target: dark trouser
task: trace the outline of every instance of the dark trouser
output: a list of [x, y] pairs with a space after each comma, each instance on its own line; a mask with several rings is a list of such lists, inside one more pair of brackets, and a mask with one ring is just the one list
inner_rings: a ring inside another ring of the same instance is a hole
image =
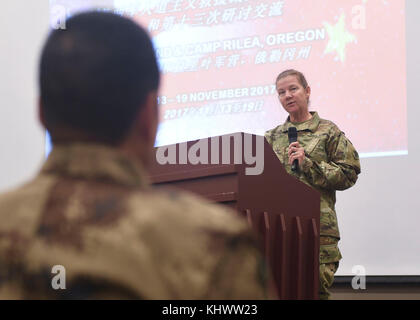
[[320, 283], [319, 292], [319, 299], [322, 300], [329, 300], [330, 298], [330, 294], [329, 289], [332, 285], [334, 280], [334, 275], [338, 268], [339, 262], [333, 262], [335, 263], [320, 264], [319, 271], [320, 275], [319, 276]]
[[334, 280], [334, 275], [337, 270], [339, 265], [339, 261], [341, 258], [341, 254], [338, 248], [338, 243], [339, 239], [332, 237], [328, 237], [320, 236], [320, 255], [319, 278], [319, 300], [325, 300], [330, 299], [330, 294], [329, 289], [332, 285]]

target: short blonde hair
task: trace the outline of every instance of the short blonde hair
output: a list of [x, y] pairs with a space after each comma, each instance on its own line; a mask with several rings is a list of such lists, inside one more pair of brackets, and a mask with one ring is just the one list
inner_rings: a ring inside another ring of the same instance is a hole
[[277, 83], [279, 80], [288, 76], [295, 75], [297, 78], [300, 84], [306, 89], [308, 86], [308, 84], [304, 75], [300, 72], [296, 70], [292, 69], [289, 69], [282, 72], [277, 76], [275, 84], [277, 84]]

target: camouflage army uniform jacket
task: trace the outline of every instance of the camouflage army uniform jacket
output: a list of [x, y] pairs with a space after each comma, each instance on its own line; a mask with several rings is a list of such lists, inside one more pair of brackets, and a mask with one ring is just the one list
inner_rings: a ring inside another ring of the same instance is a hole
[[[258, 299], [266, 297], [265, 265], [244, 220], [225, 208], [210, 204], [192, 195], [171, 190], [157, 191], [148, 185], [147, 178], [139, 163], [109, 147], [93, 144], [75, 144], [55, 147], [37, 177], [25, 185], [0, 196], [0, 299], [76, 299], [95, 298], [190, 299]], [[61, 282], [54, 289], [54, 266], [63, 266], [65, 271], [65, 285]]]
[[[360, 172], [360, 164], [358, 154], [352, 144], [335, 124], [327, 120], [321, 119], [316, 112], [311, 112], [313, 118], [302, 123], [291, 123], [288, 118], [284, 124], [266, 132], [265, 136], [288, 173], [293, 175], [301, 181], [319, 191], [321, 196], [320, 227], [321, 245], [325, 240], [324, 244], [335, 246], [340, 237], [335, 209], [336, 197], [336, 190], [344, 190], [354, 185]], [[296, 126], [298, 133], [298, 141], [305, 151], [305, 158], [298, 171], [293, 172], [288, 162], [288, 142], [288, 128], [292, 126]], [[342, 257], [337, 247], [336, 254], [325, 252], [321, 249], [321, 263], [327, 263], [337, 261]], [[329, 238], [337, 239], [335, 241], [327, 240]]]

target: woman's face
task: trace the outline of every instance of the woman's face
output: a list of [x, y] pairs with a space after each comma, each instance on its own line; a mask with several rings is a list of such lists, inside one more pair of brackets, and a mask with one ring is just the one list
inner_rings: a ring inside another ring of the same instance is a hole
[[308, 113], [308, 104], [310, 93], [310, 88], [309, 86], [305, 89], [300, 83], [296, 75], [290, 75], [285, 77], [278, 80], [276, 84], [276, 88], [279, 98], [280, 102], [285, 110], [290, 114], [304, 114]]

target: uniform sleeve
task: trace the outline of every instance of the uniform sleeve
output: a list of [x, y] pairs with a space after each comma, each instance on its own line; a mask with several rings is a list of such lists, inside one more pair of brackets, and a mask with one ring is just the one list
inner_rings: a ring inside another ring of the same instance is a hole
[[315, 186], [327, 189], [344, 190], [351, 187], [356, 183], [360, 169], [360, 163], [358, 154], [351, 142], [346, 138], [343, 132], [340, 131], [330, 138], [326, 147], [326, 151], [328, 152], [328, 162], [311, 159], [310, 155], [306, 155], [305, 159], [302, 165], [302, 171], [312, 185]]
[[217, 264], [213, 274], [211, 287], [205, 298], [206, 299], [253, 300], [256, 299], [274, 299], [276, 298], [273, 280], [265, 261], [256, 244], [250, 237], [239, 236], [228, 240], [226, 244], [223, 254]]
[[272, 146], [273, 144], [273, 140], [270, 133], [267, 131], [264, 136], [265, 136], [266, 141]]

